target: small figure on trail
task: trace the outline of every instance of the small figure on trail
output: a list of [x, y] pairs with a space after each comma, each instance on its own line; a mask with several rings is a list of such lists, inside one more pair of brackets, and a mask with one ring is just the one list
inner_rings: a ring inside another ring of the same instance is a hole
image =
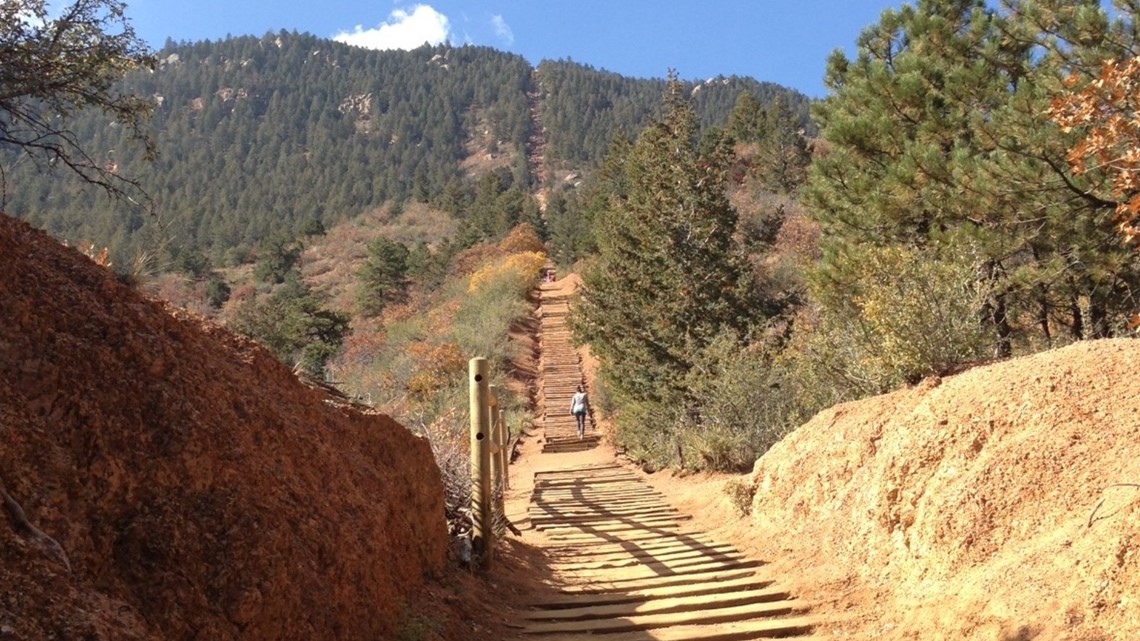
[[583, 385], [577, 385], [577, 392], [572, 396], [570, 412], [576, 417], [577, 423], [577, 433], [580, 441], [584, 436], [585, 424], [585, 420], [589, 404]]

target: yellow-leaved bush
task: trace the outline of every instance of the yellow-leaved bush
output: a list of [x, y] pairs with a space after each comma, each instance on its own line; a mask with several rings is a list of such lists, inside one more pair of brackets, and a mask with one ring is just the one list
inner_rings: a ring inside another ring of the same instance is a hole
[[475, 293], [493, 284], [505, 284], [515, 291], [525, 292], [534, 284], [547, 260], [546, 254], [539, 252], [522, 252], [511, 254], [502, 258], [490, 261], [479, 269], [470, 277], [468, 289], [469, 293]]

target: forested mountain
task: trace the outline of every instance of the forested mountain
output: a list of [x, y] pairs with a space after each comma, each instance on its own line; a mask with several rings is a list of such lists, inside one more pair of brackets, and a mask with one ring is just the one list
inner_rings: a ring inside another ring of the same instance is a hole
[[[601, 160], [616, 132], [634, 137], [658, 111], [668, 82], [664, 78], [636, 80], [567, 61], [545, 61], [538, 66], [536, 76], [543, 95], [543, 123], [546, 127], [547, 163], [554, 165], [562, 164], [569, 168], [582, 165], [593, 166]], [[771, 83], [762, 83], [750, 78], [718, 77], [687, 86], [703, 127], [724, 126], [740, 94], [749, 93], [764, 105], [782, 99], [806, 128], [811, 128], [808, 118], [809, 100], [806, 96]]]
[[[479, 175], [497, 167], [514, 186], [535, 187], [525, 155], [533, 133], [546, 136], [545, 163], [581, 172], [597, 164], [614, 134], [634, 135], [659, 106], [665, 80], [630, 79], [569, 62], [545, 62], [535, 71], [524, 58], [482, 47], [427, 46], [411, 51], [369, 51], [302, 34], [284, 32], [212, 42], [168, 43], [158, 54], [157, 69], [128, 76], [126, 90], [156, 101], [150, 127], [160, 156], [148, 162], [123, 129], [95, 112], [72, 123], [71, 131], [95, 159], [140, 182], [154, 202], [156, 216], [149, 216], [142, 205], [110, 199], [62, 171], [49, 171], [11, 150], [2, 153], [7, 210], [67, 239], [108, 246], [119, 265], [142, 251], [162, 250], [168, 260], [185, 251], [210, 256], [215, 264], [244, 262], [252, 249], [276, 231], [292, 233], [316, 220], [326, 225], [389, 202], [432, 201], [461, 218], [474, 196]], [[740, 93], [749, 92], [763, 102], [782, 96], [807, 124], [807, 99], [796, 92], [747, 79], [721, 79], [690, 85], [704, 126], [723, 125]]]

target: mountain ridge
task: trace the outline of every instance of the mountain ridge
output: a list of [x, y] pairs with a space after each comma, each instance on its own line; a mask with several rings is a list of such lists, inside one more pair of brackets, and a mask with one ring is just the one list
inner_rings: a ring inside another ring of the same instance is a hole
[[[64, 239], [108, 247], [117, 265], [160, 246], [172, 262], [184, 251], [207, 254], [215, 265], [244, 263], [259, 243], [275, 231], [294, 231], [313, 218], [327, 225], [392, 202], [427, 201], [461, 219], [465, 212], [453, 196], [471, 191], [481, 173], [498, 167], [534, 194], [570, 172], [587, 172], [599, 162], [614, 135], [633, 136], [658, 110], [665, 80], [631, 79], [568, 61], [543, 61], [533, 67], [524, 58], [485, 47], [426, 46], [410, 51], [369, 51], [304, 34], [282, 33], [191, 43], [171, 43], [157, 54], [157, 69], [129, 76], [122, 89], [154, 99], [156, 107], [149, 127], [161, 154], [152, 164], [127, 142], [122, 129], [91, 113], [76, 119], [71, 131], [93, 157], [142, 183], [156, 204], [155, 217], [131, 202], [106, 200], [72, 178], [25, 161], [11, 150], [0, 150], [10, 165], [6, 210]], [[808, 97], [777, 85], [736, 77], [689, 83], [705, 126], [722, 126], [738, 95], [746, 90], [765, 102], [783, 98], [807, 125]], [[533, 163], [536, 128], [543, 127], [541, 163]]]

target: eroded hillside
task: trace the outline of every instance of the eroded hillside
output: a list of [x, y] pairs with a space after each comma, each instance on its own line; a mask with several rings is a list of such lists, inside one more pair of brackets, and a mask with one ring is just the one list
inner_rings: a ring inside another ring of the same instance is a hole
[[1090, 342], [980, 368], [944, 380], [929, 379], [917, 387], [828, 409], [775, 446], [755, 464], [752, 537], [764, 555], [790, 567], [847, 616], [842, 622], [846, 638], [905, 639], [1027, 639], [1120, 640], [1140, 638], [1140, 460], [1140, 341], [1117, 340]]
[[0, 215], [0, 480], [7, 495], [0, 533], [0, 639], [379, 639], [392, 634], [402, 605], [428, 575], [442, 571], [446, 548], [441, 486], [428, 444], [389, 419], [334, 405], [323, 394], [304, 386], [266, 350], [190, 315], [168, 309], [118, 283], [109, 272], [23, 223]]

